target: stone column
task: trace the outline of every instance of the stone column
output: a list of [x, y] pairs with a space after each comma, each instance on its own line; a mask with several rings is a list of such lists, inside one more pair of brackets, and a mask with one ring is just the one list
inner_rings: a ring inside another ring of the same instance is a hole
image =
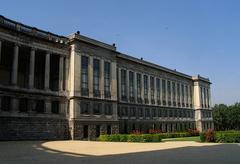
[[208, 100], [207, 89], [206, 87], [204, 91], [205, 97], [205, 105], [206, 107], [204, 108], [208, 108]]
[[45, 90], [49, 90], [49, 86], [50, 76], [50, 54], [51, 53], [47, 52], [45, 58], [45, 75], [44, 86]]
[[162, 84], [162, 79], [160, 77], [160, 96], [161, 106], [163, 106], [163, 97]]
[[166, 94], [165, 97], [166, 95], [165, 101], [166, 99], [166, 106], [168, 106], [168, 80], [166, 78], [165, 83], [165, 88]]
[[126, 92], [127, 102], [131, 101], [130, 100], [129, 94], [130, 96], [129, 91], [130, 91], [129, 86], [129, 70], [126, 70]]
[[65, 111], [66, 102], [64, 101], [60, 101], [59, 104], [60, 102], [59, 106], [59, 110], [60, 108], [59, 112], [61, 115], [65, 115], [66, 112]]
[[201, 91], [202, 97], [202, 104], [203, 104], [202, 108], [205, 108], [205, 98], [204, 91], [204, 87], [202, 87], [202, 93]]
[[[111, 99], [113, 100], [117, 100], [117, 64], [115, 61], [111, 63], [111, 74], [110, 79], [111, 77], [111, 82], [110, 87], [111, 85], [111, 91], [110, 89], [111, 93]], [[120, 80], [119, 83], [120, 85]]]
[[178, 106], [178, 100], [177, 97], [178, 99], [177, 95], [178, 97], [177, 88], [177, 82], [175, 82], [175, 98], [177, 108]]
[[190, 91], [190, 87], [192, 87], [188, 85], [188, 100], [189, 108], [192, 108], [190, 107], [191, 101], [190, 95], [191, 97]]
[[102, 58], [100, 61], [100, 78], [99, 85], [101, 98], [104, 98], [104, 61]]
[[15, 43], [14, 50], [13, 59], [12, 72], [11, 81], [12, 85], [16, 86], [17, 85], [18, 73], [18, 64], [19, 50], [19, 46], [16, 44]]
[[11, 98], [11, 102], [10, 107], [12, 112], [15, 113], [19, 111], [19, 100], [16, 98]]
[[51, 101], [49, 100], [45, 100], [45, 113], [49, 114], [53, 113], [51, 111]]
[[121, 100], [121, 68], [118, 68], [118, 92], [119, 100]]
[[67, 58], [65, 58], [65, 90], [69, 90], [68, 81], [70, 80], [69, 77], [69, 59]]
[[209, 93], [208, 97], [209, 101], [208, 99], [209, 103], [209, 107], [211, 108], [212, 107], [211, 96], [211, 89], [209, 87], [208, 95]]
[[31, 48], [30, 57], [29, 72], [29, 88], [32, 89], [34, 88], [34, 79], [35, 65], [35, 49], [33, 48]]
[[63, 71], [64, 67], [63, 69], [64, 61], [64, 57], [62, 56], [60, 56], [59, 61], [59, 91], [63, 91], [63, 72], [64, 70]]
[[137, 103], [137, 74], [138, 73], [134, 72], [134, 93], [135, 103]]
[[2, 41], [0, 39], [0, 62], [1, 64], [1, 60], [2, 50]]
[[89, 97], [93, 97], [93, 57], [91, 56], [89, 56], [89, 60], [88, 73], [88, 83], [89, 93]]

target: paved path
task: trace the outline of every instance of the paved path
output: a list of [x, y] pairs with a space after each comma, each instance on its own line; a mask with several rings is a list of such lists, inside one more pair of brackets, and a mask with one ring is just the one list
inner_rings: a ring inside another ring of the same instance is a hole
[[76, 163], [85, 164], [157, 164], [175, 164], [173, 163], [182, 164], [223, 164], [240, 164], [240, 148], [239, 144], [221, 144], [205, 143], [187, 142], [189, 141], [181, 142], [147, 143], [121, 143], [99, 142], [77, 141], [47, 141], [43, 142], [37, 141], [20, 141], [16, 142], [0, 142], [0, 164], [78, 164]]

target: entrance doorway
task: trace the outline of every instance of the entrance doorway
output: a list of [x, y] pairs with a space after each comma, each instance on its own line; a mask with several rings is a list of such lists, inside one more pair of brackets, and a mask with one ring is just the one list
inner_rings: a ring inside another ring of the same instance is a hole
[[83, 138], [86, 139], [88, 138], [88, 125], [84, 125], [83, 130]]

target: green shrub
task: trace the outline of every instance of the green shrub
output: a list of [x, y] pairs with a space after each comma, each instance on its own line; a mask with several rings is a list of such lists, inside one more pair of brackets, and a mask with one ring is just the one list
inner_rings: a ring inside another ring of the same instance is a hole
[[129, 136], [128, 134], [127, 141], [130, 142], [144, 142], [143, 139], [142, 135], [130, 134]]
[[201, 133], [200, 134], [200, 140], [201, 142], [205, 142], [206, 140], [205, 133], [203, 132]]
[[160, 134], [162, 139], [171, 138], [178, 138], [187, 137], [191, 137], [191, 134], [187, 132], [178, 132], [174, 133], [160, 133], [159, 136]]
[[124, 134], [120, 134], [122, 135], [119, 135], [119, 139], [121, 139], [118, 141], [123, 142], [127, 142], [128, 140], [128, 135]]
[[220, 132], [216, 132], [215, 135], [215, 140], [216, 142], [225, 143], [240, 143], [240, 131], [218, 131]]
[[132, 134], [128, 135], [124, 134], [115, 134], [111, 135], [100, 135], [98, 139], [98, 141], [102, 141], [117, 142], [161, 142], [161, 135], [157, 134]]

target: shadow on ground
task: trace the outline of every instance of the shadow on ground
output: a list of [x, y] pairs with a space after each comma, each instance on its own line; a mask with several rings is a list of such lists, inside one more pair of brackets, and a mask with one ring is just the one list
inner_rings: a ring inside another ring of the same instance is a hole
[[240, 164], [240, 146], [237, 144], [225, 144], [208, 146], [194, 147], [186, 147], [163, 150], [152, 151], [142, 152], [123, 154], [113, 155], [95, 156], [84, 154], [80, 154], [68, 153], [45, 148], [41, 145], [45, 142], [33, 141], [16, 142], [0, 142], [0, 164], [78, 164], [76, 163], [85, 164], [150, 164], [191, 164]]

